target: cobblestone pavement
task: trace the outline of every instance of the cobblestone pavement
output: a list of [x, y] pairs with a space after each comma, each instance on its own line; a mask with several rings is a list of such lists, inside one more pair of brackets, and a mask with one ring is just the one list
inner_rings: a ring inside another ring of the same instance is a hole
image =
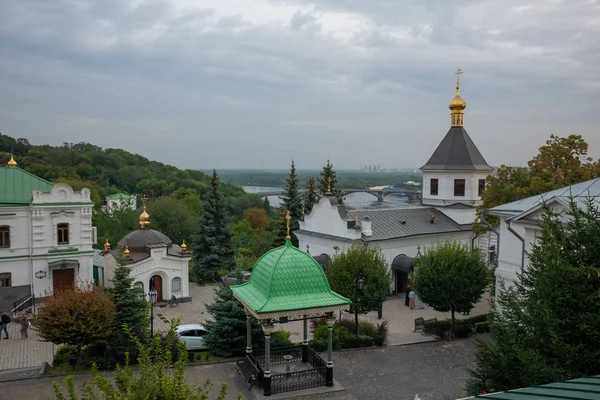
[[[383, 320], [378, 320], [377, 312], [373, 312], [359, 316], [359, 319], [377, 323], [387, 319], [389, 332], [387, 345], [399, 345], [425, 341], [432, 339], [413, 332], [414, 326], [414, 319], [419, 317], [444, 319], [450, 317], [450, 313], [439, 313], [428, 307], [421, 309], [409, 309], [404, 302], [404, 296], [389, 297], [383, 306]], [[202, 323], [212, 318], [206, 311], [205, 305], [213, 302], [216, 285], [199, 286], [195, 283], [190, 283], [190, 294], [193, 302], [183, 303], [176, 307], [155, 308], [155, 328], [164, 332], [169, 329], [169, 320], [176, 317], [181, 319], [181, 323]], [[302, 321], [296, 321], [285, 324], [276, 324], [276, 329], [283, 329], [291, 332], [291, 340], [297, 342], [302, 341]], [[483, 314], [490, 311], [487, 294], [471, 312], [470, 316]], [[343, 313], [343, 318], [353, 318], [351, 314]], [[468, 317], [461, 314], [455, 318], [464, 318]]]
[[[440, 341], [416, 345], [341, 352], [334, 353], [334, 377], [346, 390], [325, 395], [314, 395], [303, 399], [312, 400], [413, 400], [417, 393], [421, 400], [448, 400], [460, 398], [464, 395], [463, 389], [468, 375], [464, 366], [471, 365], [476, 342], [472, 339], [449, 342]], [[189, 367], [187, 372], [189, 384], [200, 385], [209, 377], [214, 384], [216, 392], [221, 382], [226, 382], [228, 386], [227, 400], [234, 400], [240, 392], [249, 400], [253, 400], [254, 396], [249, 392], [241, 377], [235, 375], [235, 363], [223, 363]], [[20, 397], [35, 400], [54, 400], [55, 396], [52, 392], [52, 381], [59, 381], [64, 388], [63, 377], [53, 377], [11, 382], [0, 383], [0, 393], [18, 393]], [[91, 378], [88, 374], [74, 376], [75, 385], [80, 389], [82, 384]], [[295, 397], [290, 393], [290, 399]]]
[[4, 370], [20, 368], [38, 367], [45, 362], [52, 363], [55, 347], [52, 343], [42, 342], [38, 340], [38, 336], [34, 329], [30, 328], [28, 332], [29, 338], [24, 340], [20, 338], [20, 325], [14, 322], [8, 323], [9, 340], [4, 339], [4, 333], [2, 333], [2, 340], [0, 340], [0, 371]]

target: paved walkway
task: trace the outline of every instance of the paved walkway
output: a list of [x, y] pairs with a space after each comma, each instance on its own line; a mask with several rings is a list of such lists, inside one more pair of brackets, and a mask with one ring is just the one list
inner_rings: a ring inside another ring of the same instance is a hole
[[[421, 400], [451, 400], [463, 397], [465, 384], [468, 374], [465, 367], [472, 364], [475, 346], [473, 338], [448, 342], [440, 341], [414, 346], [404, 346], [341, 352], [334, 353], [334, 377], [346, 390], [339, 392], [302, 398], [306, 400], [373, 400], [413, 400], [417, 393]], [[215, 385], [214, 394], [221, 382], [226, 382], [228, 386], [227, 400], [235, 400], [239, 392], [248, 400], [256, 399], [239, 376], [235, 375], [235, 363], [223, 363], [189, 367], [187, 371], [188, 383], [195, 385], [202, 385], [209, 378]], [[25, 381], [6, 382], [0, 383], [0, 393], [12, 393], [25, 399], [42, 400], [56, 400], [52, 390], [52, 381], [59, 381], [64, 388], [63, 377], [49, 377]], [[90, 375], [84, 374], [73, 377], [79, 391], [84, 383], [90, 381]], [[293, 393], [287, 398], [294, 398]]]
[[2, 334], [2, 340], [0, 340], [0, 371], [19, 368], [37, 367], [45, 362], [52, 363], [54, 352], [56, 346], [51, 343], [39, 341], [38, 336], [35, 330], [30, 328], [28, 332], [29, 338], [24, 340], [20, 338], [20, 325], [12, 321], [8, 326], [9, 340], [4, 339], [4, 334]]

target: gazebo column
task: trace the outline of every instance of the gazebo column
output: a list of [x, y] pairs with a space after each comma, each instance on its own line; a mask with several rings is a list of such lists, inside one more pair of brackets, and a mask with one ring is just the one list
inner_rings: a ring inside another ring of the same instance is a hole
[[308, 359], [308, 322], [307, 315], [304, 315], [303, 322], [303, 337], [302, 358], [302, 363], [306, 363]]
[[252, 316], [246, 309], [247, 325], [247, 337], [246, 354], [248, 355], [252, 353], [252, 319], [251, 321]]
[[332, 343], [333, 337], [333, 329], [335, 318], [332, 313], [328, 313], [327, 317], [328, 335], [328, 358], [326, 366], [326, 386], [330, 387], [333, 386], [333, 347]]
[[263, 321], [262, 327], [264, 332], [265, 338], [265, 361], [264, 370], [263, 387], [265, 396], [269, 396], [272, 394], [271, 383], [270, 358], [271, 349], [270, 346], [270, 336], [274, 329], [270, 319], [264, 320]]

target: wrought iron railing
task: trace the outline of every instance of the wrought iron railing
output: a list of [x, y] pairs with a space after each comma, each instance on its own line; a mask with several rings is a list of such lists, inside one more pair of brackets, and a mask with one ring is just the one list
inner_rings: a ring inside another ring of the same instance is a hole
[[[297, 346], [293, 346], [283, 347], [271, 349], [270, 356], [270, 365], [284, 364], [288, 362], [302, 362], [302, 345]], [[261, 351], [256, 351], [252, 353], [254, 357], [260, 364], [260, 366], [264, 368], [265, 364], [265, 353], [262, 349]], [[287, 360], [283, 357], [290, 354], [292, 358]]]
[[271, 389], [273, 394], [278, 393], [307, 389], [322, 386], [326, 386], [326, 368], [320, 368], [316, 369], [312, 369], [287, 373], [272, 375], [271, 380]]
[[312, 348], [308, 347], [307, 358], [307, 363], [314, 369], [319, 369], [326, 368], [326, 362], [320, 357], [318, 353], [313, 350]]
[[10, 313], [15, 313], [20, 312], [29, 308], [33, 308], [35, 304], [35, 297], [32, 293], [20, 299], [13, 303], [13, 308]]

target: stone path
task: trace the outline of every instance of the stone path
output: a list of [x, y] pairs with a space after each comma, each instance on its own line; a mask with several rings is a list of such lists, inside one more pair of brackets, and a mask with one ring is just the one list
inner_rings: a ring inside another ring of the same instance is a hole
[[22, 368], [38, 367], [45, 362], [52, 363], [54, 353], [56, 346], [51, 343], [38, 341], [38, 336], [34, 329], [30, 328], [28, 332], [29, 338], [24, 340], [20, 338], [20, 325], [14, 322], [8, 323], [9, 340], [4, 339], [4, 333], [2, 333], [2, 340], [0, 340], [0, 371]]
[[[308, 400], [413, 400], [417, 393], [421, 400], [450, 400], [463, 397], [465, 384], [468, 374], [465, 367], [471, 364], [474, 355], [475, 343], [472, 338], [450, 342], [440, 341], [418, 345], [340, 352], [334, 353], [334, 377], [346, 390], [325, 395], [315, 395], [302, 398]], [[189, 384], [202, 385], [208, 377], [215, 385], [214, 394], [217, 390], [222, 381], [228, 384], [227, 400], [235, 400], [239, 392], [249, 400], [255, 399], [254, 395], [247, 390], [247, 386], [235, 372], [235, 363], [223, 363], [188, 367], [187, 374]], [[25, 382], [0, 382], [0, 393], [18, 393], [19, 397], [37, 400], [56, 400], [52, 390], [52, 381], [58, 381], [64, 388], [63, 377], [31, 379]], [[79, 391], [84, 382], [89, 381], [91, 375], [84, 374], [73, 377]], [[293, 393], [287, 398], [294, 398]]]

